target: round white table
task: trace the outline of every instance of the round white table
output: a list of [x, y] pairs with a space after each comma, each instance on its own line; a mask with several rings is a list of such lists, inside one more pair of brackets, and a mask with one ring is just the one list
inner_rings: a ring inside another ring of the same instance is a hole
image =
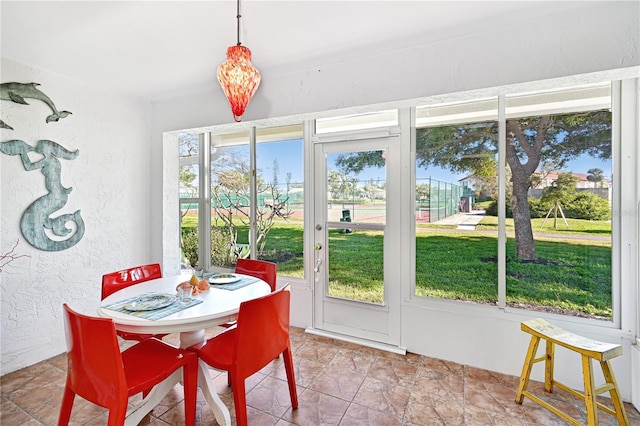
[[[185, 348], [204, 341], [206, 328], [222, 324], [236, 319], [240, 304], [244, 301], [263, 296], [270, 292], [270, 286], [261, 280], [236, 290], [224, 290], [212, 285], [210, 289], [192, 297], [204, 302], [156, 320], [151, 320], [108, 309], [103, 306], [149, 292], [159, 292], [175, 294], [177, 285], [190, 277], [180, 276], [171, 276], [139, 283], [115, 292], [102, 301], [98, 310], [99, 316], [111, 318], [117, 330], [146, 334], [180, 333], [180, 347]], [[128, 412], [125, 424], [137, 425], [151, 409], [155, 407], [182, 377], [180, 369], [148, 393], [142, 403]], [[218, 423], [223, 426], [231, 424], [229, 410], [220, 399], [216, 392], [208, 372], [208, 366], [200, 360], [198, 383]]]

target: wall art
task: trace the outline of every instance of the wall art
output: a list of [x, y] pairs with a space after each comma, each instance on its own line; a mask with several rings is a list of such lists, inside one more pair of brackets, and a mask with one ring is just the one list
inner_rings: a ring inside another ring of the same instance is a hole
[[[43, 102], [52, 110], [52, 114], [46, 117], [46, 123], [52, 122], [56, 122], [61, 118], [67, 117], [72, 112], [66, 111], [58, 111], [52, 100], [44, 93], [36, 88], [41, 84], [30, 82], [32, 83], [25, 83], [10, 82], [0, 84], [0, 100], [9, 101], [20, 104], [29, 105], [25, 99], [35, 99]], [[6, 129], [13, 130], [13, 128], [0, 119], [0, 127]]]
[[[78, 150], [70, 151], [52, 140], [41, 140], [37, 142], [35, 148], [21, 140], [11, 140], [4, 142], [0, 142], [0, 152], [9, 155], [19, 155], [25, 170], [30, 171], [39, 169], [45, 178], [45, 186], [48, 191], [47, 194], [35, 200], [23, 213], [20, 224], [22, 234], [27, 242], [36, 248], [47, 251], [59, 251], [67, 249], [78, 243], [84, 235], [85, 227], [79, 210], [52, 218], [53, 214], [65, 206], [72, 188], [65, 188], [61, 182], [61, 163], [59, 159], [74, 160], [79, 154]], [[29, 152], [39, 153], [43, 157], [36, 161], [30, 161]], [[66, 227], [69, 222], [75, 223], [75, 227]]]

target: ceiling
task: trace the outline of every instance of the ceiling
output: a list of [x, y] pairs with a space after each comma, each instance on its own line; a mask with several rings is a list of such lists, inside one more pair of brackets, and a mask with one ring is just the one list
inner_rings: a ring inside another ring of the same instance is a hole
[[[0, 5], [1, 23], [1, 52], [3, 57], [113, 91], [153, 101], [219, 87], [216, 78], [216, 67], [225, 60], [226, 48], [236, 44], [236, 2], [227, 0], [207, 1], [2, 1]], [[362, 57], [479, 32], [502, 25], [580, 6], [580, 2], [487, 1], [322, 1], [291, 0], [287, 1], [243, 0], [241, 4], [241, 42], [253, 51], [253, 63], [262, 73], [263, 82], [271, 76], [291, 72], [313, 69]]]

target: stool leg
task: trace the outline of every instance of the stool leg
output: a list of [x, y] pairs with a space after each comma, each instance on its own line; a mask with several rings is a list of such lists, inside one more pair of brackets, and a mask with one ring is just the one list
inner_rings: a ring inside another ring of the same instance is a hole
[[598, 426], [597, 411], [596, 413], [597, 406], [596, 395], [594, 392], [594, 381], [592, 371], [591, 359], [586, 355], [582, 355], [582, 365], [584, 384], [584, 391], [585, 403], [587, 411], [587, 426]]
[[524, 397], [523, 391], [526, 391], [528, 384], [533, 364], [533, 361], [537, 352], [538, 347], [540, 340], [540, 338], [536, 336], [532, 336], [523, 367], [518, 388], [517, 390], [515, 402], [519, 404], [522, 404]]
[[610, 362], [608, 361], [602, 361], [600, 362], [605, 380], [607, 384], [612, 384], [614, 388], [610, 390], [611, 400], [614, 406], [616, 413], [616, 417], [620, 426], [628, 426], [629, 422], [619, 391], [616, 380], [614, 376], [613, 372], [610, 366]]
[[554, 392], [553, 391], [554, 357], [554, 349], [555, 347], [553, 342], [546, 340], [546, 349], [545, 372], [545, 390], [550, 393]]

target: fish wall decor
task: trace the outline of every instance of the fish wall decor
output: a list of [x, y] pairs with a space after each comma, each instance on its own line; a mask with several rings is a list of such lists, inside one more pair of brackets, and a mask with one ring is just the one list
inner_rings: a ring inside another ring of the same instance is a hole
[[[70, 151], [53, 141], [49, 140], [39, 140], [34, 148], [21, 140], [11, 140], [4, 142], [0, 142], [0, 152], [9, 155], [19, 155], [26, 171], [40, 169], [45, 179], [44, 183], [48, 193], [34, 201], [23, 213], [20, 224], [22, 234], [28, 243], [38, 249], [49, 251], [59, 251], [67, 249], [78, 243], [84, 235], [85, 226], [79, 210], [74, 212], [52, 217], [53, 214], [65, 206], [72, 188], [65, 188], [61, 182], [61, 163], [59, 159], [74, 160], [79, 154], [78, 150]], [[29, 152], [34, 152], [41, 155], [40, 159], [33, 161], [29, 158]], [[72, 223], [75, 227], [66, 227]], [[47, 234], [51, 234], [52, 238]]]
[[[53, 122], [57, 122], [60, 118], [64, 118], [73, 113], [66, 111], [58, 111], [52, 100], [44, 93], [37, 88], [41, 84], [37, 83], [25, 83], [9, 82], [0, 84], [0, 100], [7, 101], [11, 101], [18, 104], [29, 105], [29, 103], [24, 99], [35, 99], [43, 102], [52, 110], [52, 114], [46, 117], [46, 123]], [[13, 130], [13, 128], [0, 119], [0, 128], [3, 128]]]

